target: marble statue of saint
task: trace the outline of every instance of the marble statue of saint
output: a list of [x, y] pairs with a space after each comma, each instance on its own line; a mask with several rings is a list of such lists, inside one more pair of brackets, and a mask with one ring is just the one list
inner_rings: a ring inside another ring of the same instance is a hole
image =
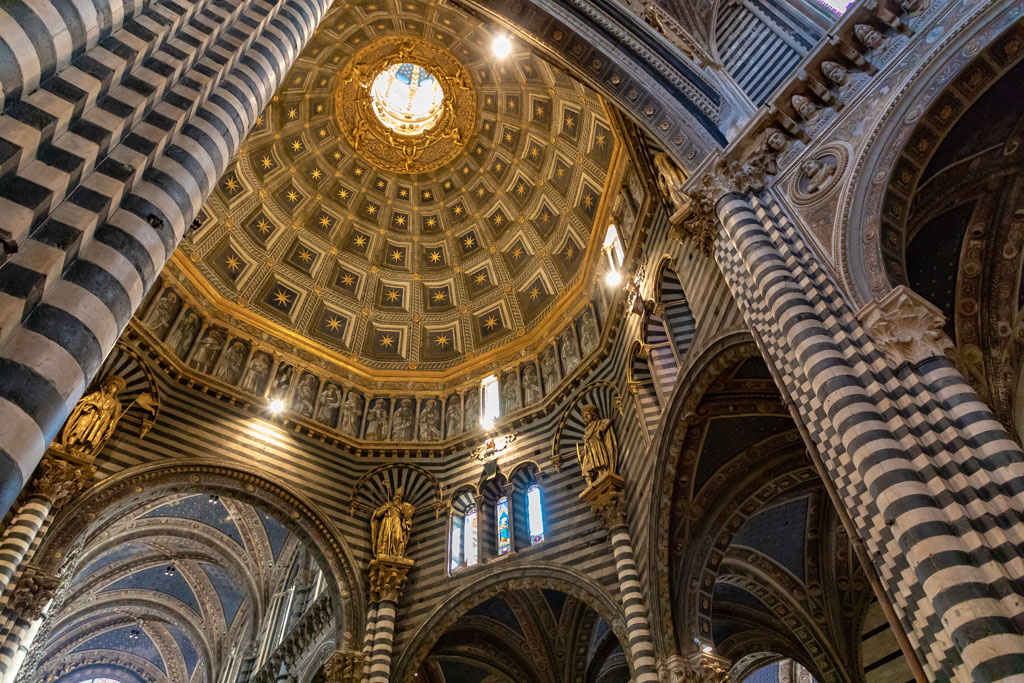
[[549, 393], [557, 385], [559, 380], [556, 355], [554, 350], [550, 348], [541, 356], [541, 368], [545, 388]]
[[657, 153], [654, 158], [654, 163], [658, 173], [657, 185], [664, 198], [670, 202], [674, 210], [678, 211], [688, 205], [689, 201], [687, 196], [682, 190], [687, 179], [665, 153]]
[[345, 401], [341, 425], [342, 431], [354, 437], [359, 437], [360, 425], [363, 408], [363, 400], [361, 395], [354, 391], [349, 391]]
[[237, 340], [233, 341], [225, 352], [215, 376], [230, 384], [235, 382], [240, 374], [246, 355], [246, 349], [245, 345], [242, 341]]
[[502, 403], [502, 414], [510, 414], [516, 411], [520, 408], [516, 374], [514, 370], [504, 374], [501, 381]]
[[325, 387], [321, 395], [316, 418], [319, 422], [332, 426], [335, 424], [336, 412], [341, 403], [341, 396], [338, 386], [332, 383], [328, 383]]
[[178, 356], [183, 358], [186, 354], [193, 340], [195, 334], [199, 327], [199, 321], [198, 317], [195, 313], [190, 311], [168, 338], [167, 342], [169, 346]]
[[293, 370], [292, 366], [283, 364], [277, 369], [273, 384], [273, 389], [271, 393], [272, 397], [277, 397], [282, 398], [287, 392], [290, 386]]
[[254, 394], [261, 394], [270, 368], [270, 359], [265, 353], [257, 352], [253, 357], [248, 367], [242, 380], [241, 387], [244, 391]]
[[404, 501], [404, 489], [399, 487], [391, 500], [387, 501], [373, 512], [371, 519], [371, 530], [372, 550], [376, 559], [404, 559], [404, 554], [410, 535], [413, 515], [415, 510], [413, 505]]
[[577, 451], [583, 475], [587, 482], [588, 488], [596, 481], [610, 473], [615, 473], [617, 466], [617, 442], [613, 427], [610, 419], [601, 417], [600, 409], [594, 405], [584, 405], [581, 410], [584, 424], [583, 449]]
[[409, 441], [413, 439], [413, 432], [415, 416], [414, 411], [414, 405], [411, 399], [406, 398], [401, 400], [398, 407], [395, 412], [394, 416], [392, 434], [392, 439], [398, 441]]
[[522, 382], [524, 398], [524, 404], [528, 406], [536, 403], [540, 401], [542, 397], [542, 393], [539, 379], [535, 365], [531, 362], [526, 364], [523, 368], [522, 373]]
[[370, 439], [383, 440], [387, 438], [388, 432], [388, 408], [387, 399], [379, 398], [373, 402], [367, 419], [366, 434], [366, 438]]
[[422, 441], [439, 441], [442, 439], [441, 428], [441, 417], [437, 399], [428, 399], [421, 410], [419, 426], [419, 439]]
[[109, 375], [102, 380], [99, 390], [88, 395], [79, 400], [65, 424], [61, 440], [61, 446], [66, 453], [79, 458], [91, 460], [108, 440], [122, 414], [120, 400], [116, 397], [126, 386], [125, 380], [118, 375]]
[[475, 388], [467, 392], [465, 400], [464, 421], [464, 427], [466, 431], [477, 429], [480, 425], [480, 414], [479, 391]]
[[452, 395], [448, 400], [446, 411], [446, 425], [447, 437], [451, 438], [462, 431], [461, 427], [462, 419], [460, 400], [458, 395]]
[[562, 365], [567, 375], [571, 373], [579, 363], [580, 359], [580, 355], [573, 326], [570, 326], [564, 330], [562, 334], [561, 355]]
[[198, 342], [196, 351], [193, 355], [190, 363], [192, 367], [208, 375], [213, 368], [217, 355], [224, 341], [224, 336], [222, 331], [218, 329], [213, 329], [208, 331]]
[[598, 342], [598, 332], [596, 323], [593, 312], [588, 309], [583, 315], [580, 327], [581, 345], [583, 354], [587, 354], [597, 346]]
[[154, 334], [158, 337], [163, 337], [171, 326], [178, 308], [178, 295], [172, 290], [167, 290], [156, 303], [148, 319], [147, 323]]
[[305, 374], [301, 379], [297, 391], [297, 412], [306, 417], [312, 417], [316, 397], [317, 381], [313, 375]]

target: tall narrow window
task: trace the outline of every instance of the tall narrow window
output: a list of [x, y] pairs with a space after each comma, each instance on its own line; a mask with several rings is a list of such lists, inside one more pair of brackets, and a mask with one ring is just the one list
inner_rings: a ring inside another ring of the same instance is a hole
[[537, 485], [531, 485], [527, 491], [528, 524], [531, 544], [536, 544], [544, 541], [544, 533], [543, 512], [540, 487]]
[[500, 405], [498, 377], [494, 375], [490, 375], [482, 381], [482, 391], [483, 395], [482, 412], [480, 419], [481, 425], [486, 429], [491, 429], [495, 420], [500, 416]]
[[624, 258], [624, 254], [622, 242], [615, 224], [609, 224], [604, 240], [603, 247], [608, 250], [611, 261], [616, 270], [621, 269]]
[[463, 533], [464, 543], [464, 554], [466, 566], [473, 566], [478, 563], [479, 556], [478, 549], [477, 508], [474, 505], [465, 512]]
[[495, 508], [495, 514], [497, 533], [497, 551], [499, 556], [508, 553], [511, 549], [511, 529], [509, 511], [509, 502], [507, 496], [502, 496], [497, 502]]
[[455, 569], [461, 565], [463, 561], [463, 535], [464, 517], [460, 515], [455, 515], [452, 520], [452, 524], [450, 542], [451, 554], [450, 571]]

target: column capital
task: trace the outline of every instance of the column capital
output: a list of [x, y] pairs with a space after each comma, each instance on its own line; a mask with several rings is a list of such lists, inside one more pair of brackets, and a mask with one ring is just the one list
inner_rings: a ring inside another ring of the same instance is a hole
[[591, 510], [599, 516], [603, 525], [609, 530], [626, 525], [626, 509], [624, 485], [624, 481], [622, 477], [612, 472], [608, 472], [595, 481], [582, 492], [579, 497], [590, 506]]
[[363, 652], [349, 651], [339, 649], [334, 651], [324, 664], [325, 683], [359, 683], [362, 679], [362, 674], [365, 658]]
[[731, 664], [728, 660], [709, 652], [702, 651], [686, 656], [677, 654], [666, 658], [658, 663], [658, 670], [660, 683], [726, 683], [729, 678], [729, 671]]
[[34, 495], [41, 497], [50, 502], [54, 509], [59, 509], [84, 487], [90, 469], [72, 463], [51, 453], [47, 453], [40, 462], [36, 472], [32, 490]]
[[377, 559], [370, 561], [368, 570], [371, 595], [371, 599], [375, 601], [386, 601], [397, 602], [406, 581], [409, 569], [415, 564], [412, 560], [401, 558], [394, 558], [390, 559]]
[[35, 565], [26, 564], [21, 576], [9, 599], [9, 606], [16, 615], [30, 621], [40, 618], [44, 607], [52, 598], [59, 585], [59, 579], [55, 576], [44, 571]]
[[916, 364], [928, 358], [946, 355], [954, 346], [944, 330], [945, 318], [940, 309], [906, 286], [899, 285], [880, 300], [869, 302], [858, 314], [859, 320], [894, 369], [906, 363]]

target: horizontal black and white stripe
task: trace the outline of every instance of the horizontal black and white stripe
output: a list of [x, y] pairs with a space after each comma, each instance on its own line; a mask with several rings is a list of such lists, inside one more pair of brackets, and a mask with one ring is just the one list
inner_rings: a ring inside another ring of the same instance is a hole
[[367, 683], [388, 683], [391, 667], [391, 660], [395, 625], [396, 605], [392, 600], [382, 600], [377, 603], [376, 617]]
[[327, 9], [328, 0], [253, 0], [238, 4], [216, 0], [204, 18], [218, 17], [198, 39], [203, 47], [197, 59], [165, 47], [167, 70], [147, 60], [139, 68], [148, 70], [129, 86], [155, 98], [141, 120], [134, 110], [123, 112], [123, 125], [132, 129], [81, 182], [79, 189], [31, 234], [18, 257], [0, 270], [16, 269], [0, 281], [0, 422], [6, 426], [0, 437], [1, 508], [6, 509], [38, 463], [45, 449], [99, 367], [254, 122]]
[[750, 323], [761, 334], [825, 459], [829, 472], [872, 554], [880, 576], [926, 671], [938, 679], [959, 677], [990, 681], [1010, 680], [1024, 668], [1024, 642], [1019, 625], [1024, 617], [1020, 561], [1024, 528], [1020, 516], [1024, 462], [1020, 450], [945, 357], [892, 371], [835, 287], [777, 205], [768, 196], [726, 196], [718, 205], [727, 238], [716, 243], [716, 256]]

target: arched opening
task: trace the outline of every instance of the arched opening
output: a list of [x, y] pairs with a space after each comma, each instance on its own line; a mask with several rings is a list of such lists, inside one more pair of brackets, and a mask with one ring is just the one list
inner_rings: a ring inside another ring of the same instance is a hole
[[281, 674], [278, 650], [300, 645], [313, 651], [317, 643], [354, 642], [361, 630], [361, 586], [354, 582], [347, 551], [332, 531], [331, 524], [306, 502], [250, 472], [182, 460], [171, 465], [141, 466], [110, 478], [90, 490], [57, 517], [37, 556], [44, 569], [60, 571], [61, 583], [38, 632], [23, 674], [66, 683], [92, 678], [96, 664], [107, 666], [103, 675], [127, 683], [170, 680], [245, 680], [261, 672], [274, 678]]

